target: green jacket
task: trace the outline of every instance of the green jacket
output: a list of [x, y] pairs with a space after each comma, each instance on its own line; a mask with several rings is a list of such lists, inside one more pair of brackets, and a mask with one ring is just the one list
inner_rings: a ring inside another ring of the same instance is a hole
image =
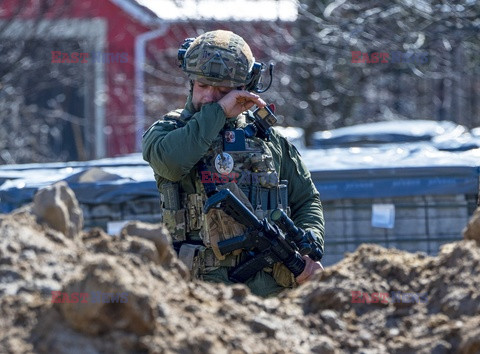
[[[158, 189], [164, 182], [179, 182], [186, 193], [197, 193], [199, 178], [195, 170], [194, 166], [207, 152], [212, 142], [225, 126], [231, 127], [238, 125], [240, 116], [235, 119], [227, 119], [220, 105], [216, 103], [204, 104], [199, 112], [194, 112], [190, 97], [182, 113], [186, 118], [186, 126], [180, 127], [172, 120], [160, 120], [153, 124], [145, 133], [143, 137], [143, 157], [153, 169]], [[288, 197], [292, 220], [297, 226], [307, 230], [311, 230], [317, 235], [323, 249], [324, 241], [324, 223], [322, 206], [319, 195], [311, 179], [310, 173], [303, 162], [296, 148], [277, 132], [273, 128], [273, 133], [268, 143], [273, 155], [275, 168], [279, 176], [279, 180], [288, 180]]]

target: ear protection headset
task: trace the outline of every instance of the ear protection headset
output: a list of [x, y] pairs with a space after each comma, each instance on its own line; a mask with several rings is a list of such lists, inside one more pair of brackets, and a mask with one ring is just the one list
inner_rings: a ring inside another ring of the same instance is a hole
[[[270, 87], [272, 83], [273, 79], [273, 70], [274, 64], [272, 63], [269, 64], [269, 74], [270, 78], [268, 86], [265, 89], [262, 80], [262, 72], [265, 71], [265, 64], [260, 62], [254, 62], [252, 68], [248, 74], [246, 79], [245, 90], [258, 93], [263, 93], [267, 91]], [[195, 38], [186, 38], [180, 47], [177, 55], [179, 66], [182, 70], [186, 71], [186, 65], [185, 56], [188, 49]]]

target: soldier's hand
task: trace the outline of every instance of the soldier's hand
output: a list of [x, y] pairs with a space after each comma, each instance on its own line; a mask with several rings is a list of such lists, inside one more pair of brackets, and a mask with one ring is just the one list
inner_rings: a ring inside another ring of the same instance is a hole
[[265, 106], [266, 102], [259, 96], [253, 93], [247, 91], [239, 90], [232, 90], [217, 102], [222, 108], [227, 118], [232, 118], [237, 116], [241, 113], [249, 109], [255, 105], [261, 108]]
[[295, 278], [295, 279], [298, 284], [302, 284], [309, 280], [312, 276], [315, 273], [319, 271], [324, 269], [320, 262], [316, 262], [314, 261], [309, 257], [305, 255], [305, 256], [301, 257], [305, 260], [306, 263], [305, 268], [302, 273]]

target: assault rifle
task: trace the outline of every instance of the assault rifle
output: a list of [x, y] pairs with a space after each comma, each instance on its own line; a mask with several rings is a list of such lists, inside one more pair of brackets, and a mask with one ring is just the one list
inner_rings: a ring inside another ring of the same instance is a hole
[[229, 275], [230, 280], [243, 283], [265, 267], [269, 267], [278, 262], [282, 262], [296, 277], [302, 273], [305, 267], [305, 262], [300, 253], [307, 254], [315, 261], [320, 260], [322, 256], [322, 252], [313, 235], [295, 227], [293, 223], [283, 211], [278, 209], [271, 213], [275, 224], [270, 224], [266, 219], [260, 220], [228, 189], [223, 189], [207, 199], [204, 209], [205, 214], [212, 208], [218, 208], [223, 210], [237, 221], [247, 227], [247, 233], [219, 242], [218, 246], [221, 254], [225, 255], [237, 249], [243, 249], [247, 251], [248, 259], [230, 270]]

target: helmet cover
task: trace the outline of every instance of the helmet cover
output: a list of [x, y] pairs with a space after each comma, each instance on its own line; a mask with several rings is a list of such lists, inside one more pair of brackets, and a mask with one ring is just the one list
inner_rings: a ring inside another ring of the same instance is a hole
[[184, 64], [183, 69], [191, 80], [196, 80], [212, 86], [217, 86], [236, 87], [246, 85], [250, 80], [250, 75], [253, 64], [255, 60], [250, 48], [243, 38], [230, 31], [220, 30], [203, 33], [193, 41], [185, 53]]

